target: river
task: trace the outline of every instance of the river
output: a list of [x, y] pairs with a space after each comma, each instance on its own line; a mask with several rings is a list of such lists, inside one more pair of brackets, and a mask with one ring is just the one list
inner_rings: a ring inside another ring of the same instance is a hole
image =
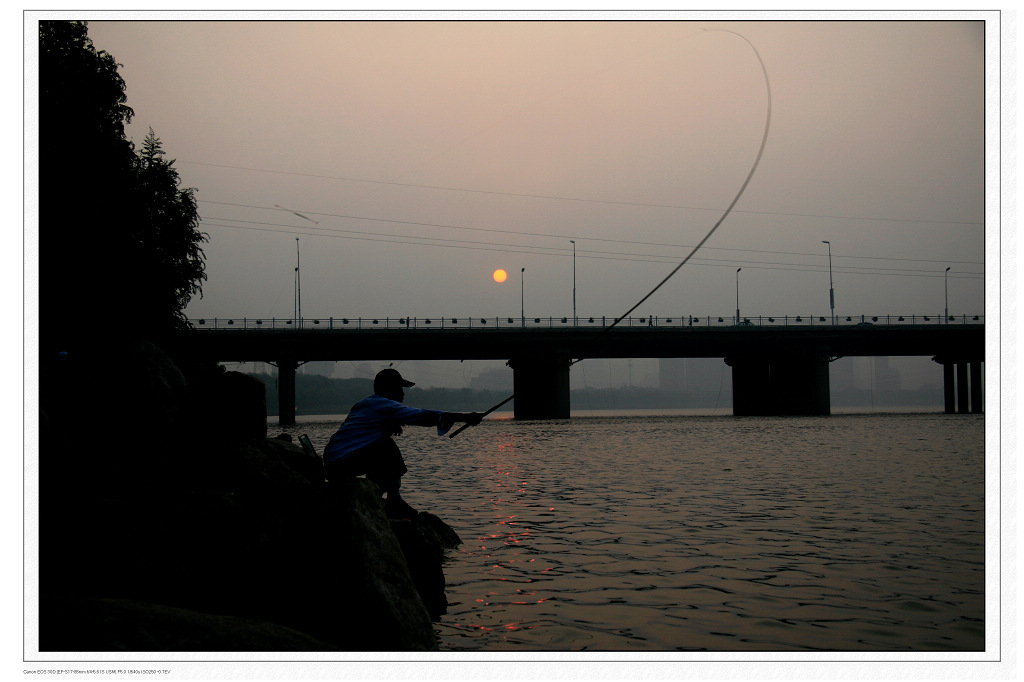
[[[413, 507], [434, 513], [450, 524], [464, 541], [445, 564], [449, 610], [436, 626], [442, 652], [708, 652], [801, 651], [901, 652], [982, 651], [985, 647], [985, 416], [932, 413], [840, 413], [829, 417], [737, 418], [725, 413], [580, 413], [567, 420], [523, 422], [500, 413], [455, 438], [438, 437], [432, 428], [407, 427], [398, 441], [409, 465], [402, 492]], [[285, 432], [307, 433], [320, 451], [343, 417], [305, 417]]]

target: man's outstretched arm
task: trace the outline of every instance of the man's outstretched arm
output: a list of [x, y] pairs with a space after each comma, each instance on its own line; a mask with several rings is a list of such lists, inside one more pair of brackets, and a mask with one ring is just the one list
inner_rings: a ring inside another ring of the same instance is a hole
[[445, 432], [450, 429], [453, 424], [457, 422], [464, 422], [472, 426], [478, 425], [483, 418], [483, 414], [478, 412], [466, 413], [446, 412], [442, 414], [439, 423], [439, 430]]

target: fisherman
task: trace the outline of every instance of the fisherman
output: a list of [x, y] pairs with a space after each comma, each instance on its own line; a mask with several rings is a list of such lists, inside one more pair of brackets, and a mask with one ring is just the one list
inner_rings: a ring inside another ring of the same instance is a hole
[[386, 368], [378, 373], [374, 380], [374, 394], [361, 400], [353, 406], [339, 429], [331, 438], [324, 452], [325, 475], [328, 481], [363, 475], [380, 486], [386, 498], [385, 503], [387, 514], [390, 518], [411, 518], [418, 513], [399, 495], [401, 477], [408, 471], [401, 453], [392, 437], [402, 433], [402, 425], [435, 426], [439, 435], [444, 435], [456, 421], [476, 426], [484, 416], [479, 413], [460, 413], [423, 409], [402, 405], [405, 397], [404, 388], [416, 385], [403, 378], [396, 369]]

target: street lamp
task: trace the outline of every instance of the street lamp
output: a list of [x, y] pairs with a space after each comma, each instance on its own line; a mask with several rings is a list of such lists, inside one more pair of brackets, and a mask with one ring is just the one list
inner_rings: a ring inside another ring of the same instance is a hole
[[832, 264], [830, 242], [826, 240], [822, 240], [822, 243], [828, 245], [829, 266], [830, 284], [830, 308], [832, 320], [832, 324], [834, 325], [836, 320], [834, 312], [834, 292], [832, 276]]
[[944, 274], [945, 303], [945, 316], [944, 320], [947, 325], [949, 320], [948, 307], [948, 273], [951, 268], [947, 267]]
[[576, 298], [576, 251], [575, 240], [570, 240], [570, 242], [573, 246], [573, 311], [574, 327], [577, 323]]
[[295, 300], [295, 319], [298, 326], [301, 327], [301, 291], [300, 268], [299, 238], [296, 238], [297, 262], [295, 269], [295, 281], [296, 287]]
[[740, 322], [740, 316], [739, 293], [739, 273], [742, 268], [738, 268], [736, 272], [736, 323], [739, 324]]
[[524, 295], [525, 267], [521, 268], [521, 324], [525, 329], [525, 307], [524, 303], [525, 299]]

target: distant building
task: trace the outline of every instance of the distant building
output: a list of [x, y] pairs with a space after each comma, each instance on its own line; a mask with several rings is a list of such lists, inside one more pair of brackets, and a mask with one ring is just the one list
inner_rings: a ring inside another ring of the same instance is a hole
[[659, 360], [658, 387], [665, 390], [705, 391], [718, 389], [723, 381], [723, 374], [727, 368], [722, 358], [664, 358]]
[[727, 368], [722, 358], [688, 358], [686, 362], [687, 381], [686, 388], [691, 391], [701, 391], [716, 390], [724, 383], [723, 375]]
[[883, 356], [874, 358], [874, 388], [881, 391], [898, 391], [902, 389], [901, 380], [901, 374], [899, 370], [890, 366], [889, 357]]
[[349, 361], [335, 363], [334, 378], [345, 379], [358, 378], [360, 379], [371, 378], [375, 375], [376, 371], [370, 363], [357, 363]]
[[913, 390], [925, 388], [941, 388], [943, 384], [942, 366], [936, 363], [929, 357], [918, 357], [898, 357], [890, 358], [892, 364], [898, 368], [900, 372], [902, 390]]
[[658, 388], [665, 390], [682, 390], [686, 388], [687, 384], [687, 359], [683, 358], [663, 358], [659, 360], [659, 367]]
[[831, 391], [844, 391], [854, 388], [854, 367], [853, 358], [840, 358], [829, 364], [829, 380]]
[[297, 371], [306, 375], [314, 374], [330, 378], [334, 376], [336, 363], [333, 361], [312, 361], [300, 366]]
[[482, 371], [470, 379], [470, 388], [476, 390], [486, 390], [509, 391], [513, 391], [513, 372], [511, 368], [500, 368], [498, 369], [491, 369]]

